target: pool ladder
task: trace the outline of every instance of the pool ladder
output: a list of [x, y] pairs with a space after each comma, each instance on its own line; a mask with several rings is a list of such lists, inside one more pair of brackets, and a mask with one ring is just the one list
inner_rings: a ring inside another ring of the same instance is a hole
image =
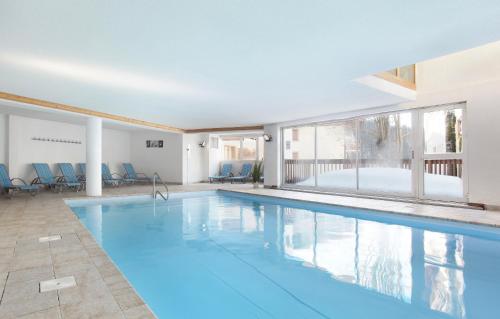
[[[153, 199], [155, 199], [156, 201], [157, 195], [160, 195], [166, 202], [169, 198], [169, 192], [167, 184], [163, 182], [161, 178], [157, 172], [156, 171], [153, 175]], [[158, 190], [156, 188], [157, 179], [161, 185], [163, 185], [166, 191], [166, 197]]]

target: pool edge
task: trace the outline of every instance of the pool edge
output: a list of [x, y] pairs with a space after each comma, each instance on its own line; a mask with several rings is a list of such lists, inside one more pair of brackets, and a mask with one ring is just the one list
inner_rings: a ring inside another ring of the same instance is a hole
[[[278, 190], [265, 189], [260, 189], [256, 191], [252, 190], [236, 190], [218, 189], [217, 192], [224, 193], [232, 193], [257, 196], [271, 198], [291, 200], [301, 202], [313, 204], [319, 204], [356, 209], [364, 209], [377, 212], [420, 218], [427, 218], [437, 220], [462, 223], [479, 226], [486, 226], [500, 229], [500, 220], [496, 222], [489, 222], [470, 219], [470, 218], [458, 215], [454, 216], [440, 216], [430, 213], [407, 212], [400, 210], [391, 209], [391, 206], [395, 206], [394, 201], [376, 200], [377, 201], [384, 201], [389, 203], [387, 207], [382, 208], [351, 205], [337, 202], [321, 201], [294, 197], [290, 196], [286, 197], [275, 194], [261, 193], [264, 191], [274, 192]], [[469, 211], [471, 215], [481, 212], [484, 214], [495, 214], [495, 212], [487, 211], [479, 211], [474, 209], [458, 208], [451, 208], [428, 204], [410, 204], [400, 202], [399, 204], [409, 207], [411, 205], [444, 210], [452, 209], [457, 210], [465, 210]], [[302, 193], [286, 190], [279, 190], [280, 191], [304, 196]], [[314, 194], [315, 196], [331, 196], [323, 194]], [[500, 213], [496, 213], [498, 216], [500, 219]], [[473, 216], [476, 218], [479, 216]]]

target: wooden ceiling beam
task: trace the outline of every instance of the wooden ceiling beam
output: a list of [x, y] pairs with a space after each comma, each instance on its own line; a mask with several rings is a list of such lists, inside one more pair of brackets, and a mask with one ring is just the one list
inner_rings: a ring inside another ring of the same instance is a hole
[[263, 126], [224, 127], [220, 128], [185, 129], [170, 126], [136, 119], [124, 116], [111, 114], [80, 107], [33, 98], [18, 95], [5, 92], [0, 92], [0, 99], [33, 105], [49, 109], [69, 112], [89, 116], [98, 117], [125, 123], [153, 128], [171, 132], [182, 133], [199, 133], [220, 132], [237, 131], [262, 130]]

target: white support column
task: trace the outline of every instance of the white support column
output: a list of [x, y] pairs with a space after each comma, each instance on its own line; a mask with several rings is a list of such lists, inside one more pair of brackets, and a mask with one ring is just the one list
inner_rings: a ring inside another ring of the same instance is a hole
[[92, 117], [87, 119], [86, 132], [86, 192], [87, 196], [102, 196], [102, 191], [101, 166], [102, 160], [102, 119], [100, 118]]

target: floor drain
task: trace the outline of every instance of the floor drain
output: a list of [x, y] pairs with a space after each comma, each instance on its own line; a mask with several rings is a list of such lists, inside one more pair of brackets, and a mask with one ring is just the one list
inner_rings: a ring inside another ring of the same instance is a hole
[[54, 235], [52, 236], [40, 237], [39, 239], [39, 243], [41, 243], [53, 241], [59, 240], [61, 239], [61, 235]]
[[76, 286], [76, 282], [74, 277], [72, 276], [68, 276], [70, 277], [65, 277], [53, 279], [51, 280], [41, 281], [40, 284], [40, 292], [46, 292], [56, 290], [58, 290], [71, 287]]

